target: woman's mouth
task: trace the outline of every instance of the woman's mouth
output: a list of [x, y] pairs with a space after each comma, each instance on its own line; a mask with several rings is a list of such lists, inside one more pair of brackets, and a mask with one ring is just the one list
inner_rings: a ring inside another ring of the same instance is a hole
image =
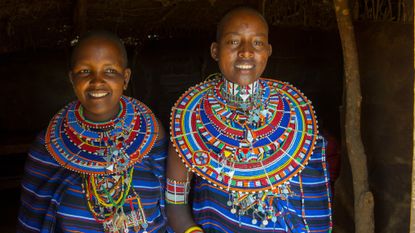
[[234, 66], [238, 69], [243, 70], [250, 70], [254, 68], [256, 66], [253, 64], [237, 64]]
[[106, 96], [110, 94], [108, 91], [90, 91], [86, 93], [89, 95], [87, 96], [94, 98], [101, 98]]

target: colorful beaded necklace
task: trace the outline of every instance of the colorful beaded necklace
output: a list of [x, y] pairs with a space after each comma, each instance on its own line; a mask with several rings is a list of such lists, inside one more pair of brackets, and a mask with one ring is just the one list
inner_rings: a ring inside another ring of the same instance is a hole
[[232, 213], [240, 215], [252, 214], [252, 224], [267, 225], [285, 214], [283, 211], [275, 209], [272, 204], [275, 197], [284, 200], [294, 193], [290, 190], [289, 180], [298, 174], [306, 165], [313, 151], [318, 133], [315, 115], [312, 106], [303, 94], [292, 86], [283, 82], [272, 80], [260, 79], [248, 87], [241, 87], [222, 78], [217, 78], [200, 84], [189, 89], [177, 102], [173, 108], [171, 121], [171, 139], [178, 153], [189, 170], [216, 186], [229, 192], [229, 199], [227, 203]]
[[223, 100], [226, 100], [227, 107], [236, 110], [241, 110], [246, 112], [258, 107], [261, 106], [261, 94], [260, 83], [257, 79], [257, 81], [246, 86], [241, 86], [225, 79], [223, 79], [223, 84], [220, 90], [220, 95], [216, 95], [219, 97], [223, 97]]
[[58, 163], [65, 168], [81, 174], [83, 182], [82, 187], [86, 197], [88, 207], [96, 221], [103, 224], [105, 232], [128, 232], [128, 227], [133, 227], [136, 232], [142, 227], [145, 233], [148, 226], [139, 195], [131, 188], [135, 163], [139, 162], [152, 149], [158, 134], [158, 126], [154, 115], [149, 108], [142, 103], [132, 98], [122, 96], [120, 100], [120, 111], [116, 118], [107, 122], [91, 122], [83, 117], [83, 109], [79, 102], [72, 102], [53, 117], [46, 132], [46, 148]]

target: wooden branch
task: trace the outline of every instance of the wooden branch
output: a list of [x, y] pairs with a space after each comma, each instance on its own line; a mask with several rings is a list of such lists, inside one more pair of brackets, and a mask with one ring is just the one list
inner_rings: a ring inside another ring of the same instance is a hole
[[397, 21], [399, 22], [401, 19], [401, 12], [402, 0], [399, 0], [398, 2], [398, 6]]
[[261, 6], [260, 10], [264, 18], [266, 18], [265, 12], [265, 8], [267, 0], [262, 0], [261, 2], [261, 4], [260, 8]]
[[[413, 120], [414, 124], [413, 131], [413, 151], [412, 170], [412, 183], [411, 198], [410, 217], [410, 233], [414, 233], [415, 231], [415, 100], [414, 102], [414, 109]], [[414, 83], [414, 101], [415, 99], [415, 81]], [[414, 41], [414, 53], [415, 51], [415, 39]], [[414, 61], [414, 70], [415, 68], [415, 60]], [[415, 24], [414, 26], [414, 31], [415, 29]], [[414, 57], [415, 58], [415, 54]]]
[[391, 19], [389, 20], [392, 21], [393, 21], [392, 8], [391, 0], [388, 0], [388, 11], [387, 18]]
[[369, 8], [367, 4], [368, 0], [365, 0], [365, 19], [368, 19], [370, 17], [369, 12]]
[[76, 3], [74, 11], [73, 19], [74, 31], [75, 35], [79, 36], [85, 33], [87, 28], [87, 0], [77, 0]]
[[360, 79], [358, 59], [354, 29], [350, 12], [348, 0], [333, 0], [335, 9], [339, 32], [341, 40], [343, 52], [346, 91], [346, 95], [344, 106], [346, 107], [345, 124], [345, 138], [347, 150], [352, 172], [354, 196], [354, 207], [355, 233], [374, 233], [374, 201], [372, 192], [369, 189], [367, 165], [367, 159], [361, 137], [361, 96]]
[[154, 25], [158, 25], [166, 21], [177, 9], [178, 8], [177, 5], [175, 5], [169, 9], [166, 13], [167, 14], [162, 15], [164, 16], [162, 17], [157, 21], [154, 23], [152, 24]]
[[360, 11], [359, 0], [355, 0], [353, 6], [353, 20], [357, 20], [358, 19], [360, 15]]
[[402, 2], [402, 11], [403, 15], [402, 13], [403, 18], [402, 21], [403, 23], [407, 23], [408, 20], [409, 22], [408, 17], [408, 7], [405, 0], [403, 1]]

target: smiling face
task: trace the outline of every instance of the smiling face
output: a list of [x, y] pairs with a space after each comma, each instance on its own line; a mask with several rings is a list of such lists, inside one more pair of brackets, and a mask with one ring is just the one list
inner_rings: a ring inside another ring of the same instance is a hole
[[268, 58], [272, 52], [272, 48], [268, 41], [268, 28], [266, 22], [258, 13], [253, 10], [247, 9], [240, 9], [231, 12], [224, 17], [218, 28], [218, 35], [217, 42], [212, 43], [211, 48], [211, 57], [217, 61], [220, 69], [225, 78], [239, 85], [245, 86], [254, 82], [261, 76], [266, 66]]
[[112, 40], [102, 37], [91, 37], [81, 41], [72, 56], [72, 65], [69, 75], [72, 84], [77, 97], [83, 107], [83, 114], [86, 119], [96, 122], [108, 121], [114, 118], [118, 113], [120, 109], [120, 99], [124, 91], [127, 87], [131, 74], [131, 70], [126, 67], [125, 60], [120, 47]]

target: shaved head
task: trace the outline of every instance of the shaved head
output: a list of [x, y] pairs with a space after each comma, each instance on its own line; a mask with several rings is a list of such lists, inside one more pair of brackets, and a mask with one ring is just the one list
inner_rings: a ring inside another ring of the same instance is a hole
[[258, 16], [263, 22], [266, 26], [268, 32], [268, 25], [265, 19], [261, 13], [254, 9], [249, 7], [238, 7], [232, 9], [225, 14], [219, 22], [217, 27], [216, 36], [216, 40], [219, 41], [222, 35], [223, 29], [230, 19], [236, 16], [238, 16], [242, 14], [251, 14]]
[[126, 49], [123, 43], [119, 37], [113, 33], [108, 31], [102, 30], [94, 30], [88, 32], [80, 38], [73, 48], [71, 53], [70, 62], [70, 68], [72, 68], [75, 61], [74, 60], [78, 52], [79, 48], [81, 48], [84, 43], [92, 39], [100, 39], [108, 41], [112, 43], [117, 46], [121, 54], [124, 67], [127, 67], [128, 63], [128, 59]]

